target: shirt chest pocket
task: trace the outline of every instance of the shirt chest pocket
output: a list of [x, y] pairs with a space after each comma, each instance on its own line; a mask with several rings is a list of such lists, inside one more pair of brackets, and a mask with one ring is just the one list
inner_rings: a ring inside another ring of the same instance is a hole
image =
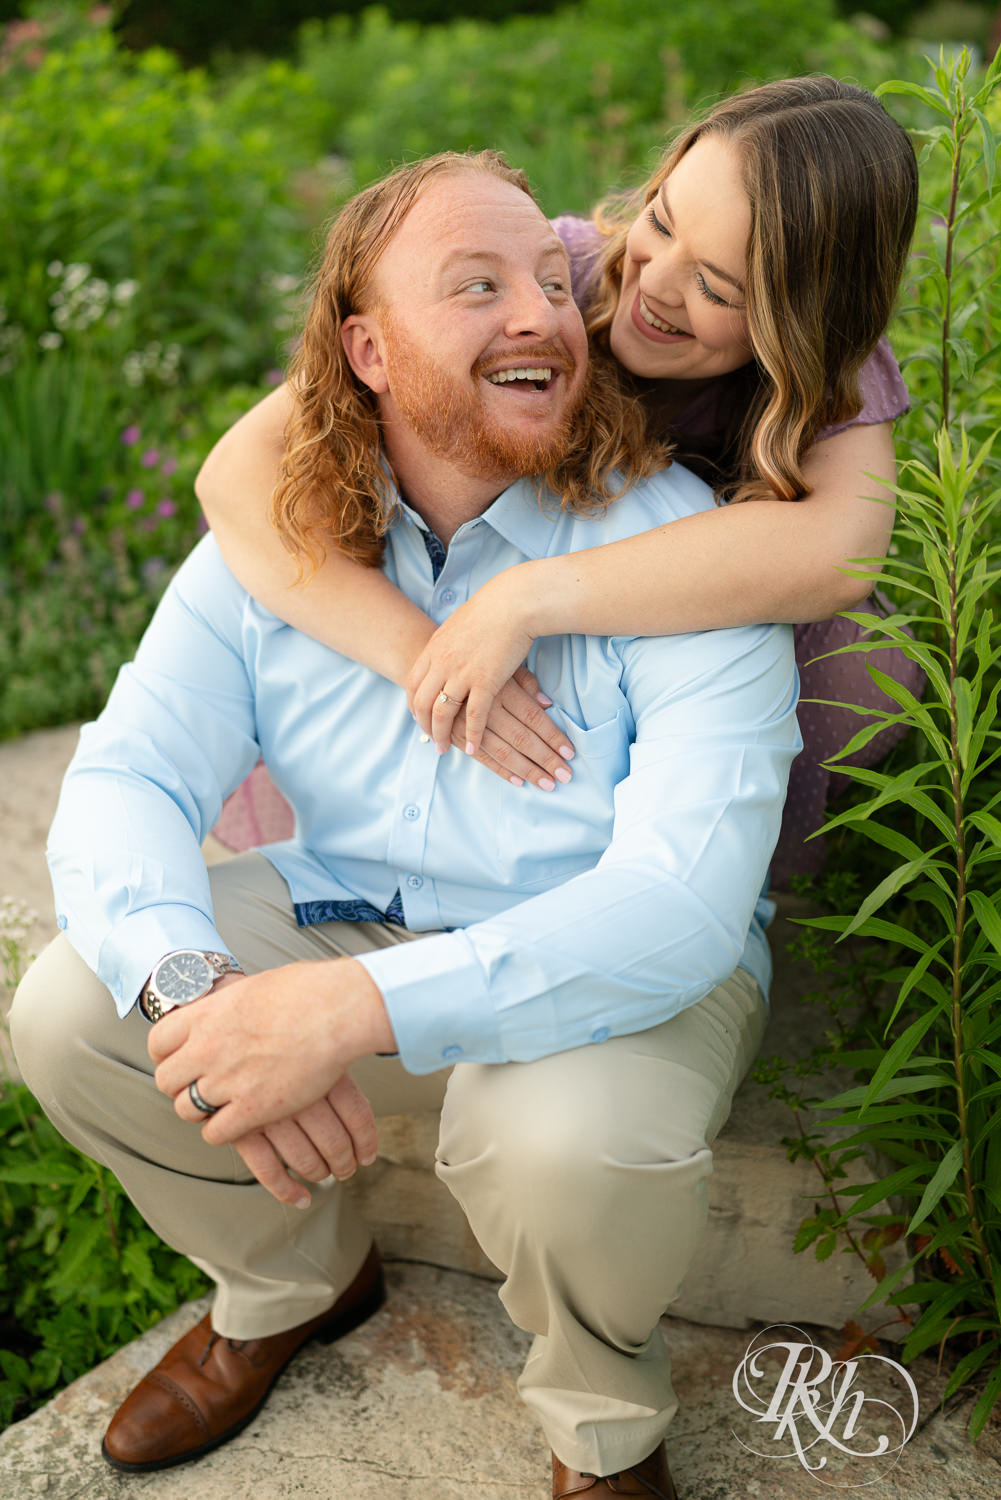
[[571, 781], [546, 794], [527, 783], [523, 788], [505, 788], [498, 811], [497, 850], [503, 885], [529, 893], [551, 887], [594, 865], [611, 840], [614, 811], [614, 788], [629, 770], [629, 719], [624, 711], [593, 727], [582, 727], [556, 707], [550, 714], [567, 734], [575, 748]]

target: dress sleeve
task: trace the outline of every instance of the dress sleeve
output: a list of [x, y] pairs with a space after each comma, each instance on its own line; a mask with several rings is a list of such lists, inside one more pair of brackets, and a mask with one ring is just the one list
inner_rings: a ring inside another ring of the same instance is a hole
[[900, 370], [888, 340], [884, 336], [862, 368], [859, 379], [862, 408], [854, 418], [822, 429], [815, 440], [820, 441], [856, 425], [873, 425], [900, 417], [910, 408], [909, 395]]
[[602, 236], [592, 220], [569, 214], [559, 216], [551, 221], [552, 226], [566, 248], [571, 264], [572, 295], [580, 308], [584, 309], [594, 281], [602, 244]]

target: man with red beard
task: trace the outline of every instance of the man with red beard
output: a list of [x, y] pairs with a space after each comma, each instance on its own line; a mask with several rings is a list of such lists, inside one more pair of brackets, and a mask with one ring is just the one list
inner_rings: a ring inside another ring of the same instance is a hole
[[[375, 1311], [384, 1296], [378, 1254], [340, 1183], [376, 1157], [375, 1115], [425, 1108], [441, 1112], [438, 1170], [503, 1275], [505, 1308], [536, 1339], [519, 1387], [551, 1444], [554, 1496], [674, 1495], [662, 1441], [676, 1406], [659, 1322], [695, 1252], [714, 1137], [763, 1031], [768, 964], [759, 900], [797, 738], [791, 633], [767, 626], [661, 640], [545, 638], [531, 661], [575, 754], [555, 795], [488, 776], [468, 756], [440, 754], [413, 725], [400, 689], [284, 624], [243, 592], [207, 537], [177, 575], [99, 721], [84, 728], [49, 840], [60, 935], [25, 977], [10, 1018], [21, 1068], [58, 1129], [113, 1168], [150, 1224], [216, 1281], [214, 1308], [139, 1384], [110, 1423], [102, 1451], [117, 1470], [141, 1473], [196, 1459], [241, 1431], [306, 1338], [335, 1338]], [[293, 377], [299, 399], [274, 515], [291, 548], [307, 561], [332, 542], [374, 565], [439, 620], [495, 573], [527, 558], [607, 542], [712, 505], [707, 488], [644, 441], [641, 417], [604, 364], [590, 368], [563, 249], [517, 173], [489, 152], [410, 164], [351, 200], [332, 227]], [[199, 847], [227, 795], [262, 754], [298, 817], [293, 838], [206, 870]]]

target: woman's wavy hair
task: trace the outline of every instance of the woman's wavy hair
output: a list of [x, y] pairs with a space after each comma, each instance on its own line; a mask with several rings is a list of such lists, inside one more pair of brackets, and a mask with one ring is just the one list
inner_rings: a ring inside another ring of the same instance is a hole
[[746, 306], [753, 360], [735, 381], [733, 410], [719, 444], [726, 457], [718, 497], [799, 499], [808, 492], [799, 461], [820, 428], [849, 420], [862, 409], [858, 375], [890, 320], [915, 223], [918, 179], [914, 150], [907, 135], [870, 92], [827, 76], [793, 78], [754, 88], [720, 102], [700, 121], [685, 129], [642, 190], [599, 206], [595, 220], [607, 239], [586, 323], [596, 347], [608, 350], [609, 329], [619, 297], [627, 233], [631, 224], [696, 141], [713, 134], [731, 141], [739, 152], [751, 213], [746, 276]]
[[[351, 314], [372, 310], [372, 275], [380, 256], [431, 178], [462, 172], [488, 173], [513, 185], [535, 201], [527, 178], [495, 151], [444, 153], [403, 165], [355, 196], [341, 209], [329, 230], [321, 263], [312, 283], [312, 299], [290, 375], [296, 403], [286, 431], [286, 449], [272, 505], [272, 520], [289, 551], [316, 567], [330, 543], [363, 564], [374, 566], [381, 561], [384, 534], [392, 518], [392, 474], [382, 446], [378, 404], [375, 395], [354, 375], [341, 344], [341, 328]], [[634, 481], [670, 463], [669, 441], [649, 442], [643, 411], [623, 392], [617, 366], [608, 355], [600, 355], [589, 367], [587, 393], [565, 458], [542, 479], [566, 508], [583, 512], [600, 509]]]

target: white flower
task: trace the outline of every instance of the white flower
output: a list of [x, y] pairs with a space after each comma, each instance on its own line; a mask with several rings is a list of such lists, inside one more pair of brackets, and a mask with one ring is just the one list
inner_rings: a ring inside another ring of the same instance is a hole
[[48, 265], [46, 269], [49, 276], [54, 277], [59, 277], [63, 271], [63, 263], [58, 260], [53, 260]]
[[133, 279], [126, 279], [116, 284], [113, 289], [112, 294], [113, 299], [118, 306], [123, 306], [134, 298], [139, 288], [139, 282]]
[[73, 263], [65, 267], [64, 278], [64, 288], [68, 291], [74, 291], [79, 287], [89, 278], [91, 271], [91, 265], [84, 263]]
[[42, 349], [53, 350], [60, 347], [63, 343], [63, 338], [61, 333], [52, 331], [48, 331], [41, 334], [38, 339], [38, 344]]
[[134, 388], [142, 386], [145, 375], [145, 363], [141, 353], [134, 351], [126, 355], [122, 365], [123, 376], [127, 384]]

